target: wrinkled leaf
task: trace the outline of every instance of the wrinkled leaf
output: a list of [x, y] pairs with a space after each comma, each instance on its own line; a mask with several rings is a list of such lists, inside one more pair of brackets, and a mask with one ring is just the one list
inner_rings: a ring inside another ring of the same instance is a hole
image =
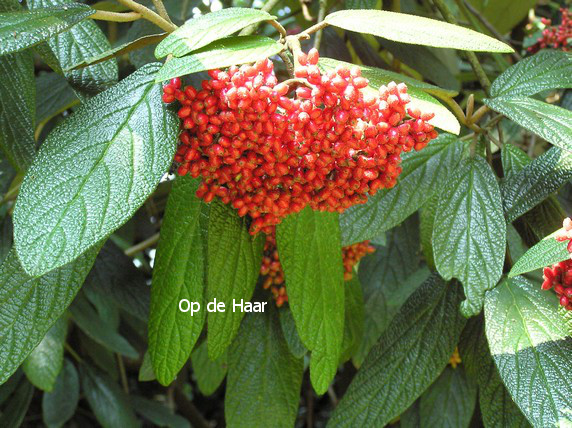
[[506, 223], [503, 215], [501, 195], [495, 174], [483, 158], [478, 156], [463, 161], [456, 173], [441, 191], [441, 195], [435, 216], [432, 241], [436, 268], [445, 279], [458, 278], [463, 284], [467, 300], [463, 302], [461, 310], [465, 316], [474, 315], [481, 311], [486, 290], [493, 288], [501, 277], [505, 254], [506, 238]]
[[156, 77], [156, 81], [159, 82], [181, 76], [202, 71], [226, 67], [233, 65], [244, 64], [267, 58], [280, 52], [284, 48], [283, 44], [279, 43], [272, 39], [264, 36], [237, 36], [216, 41], [209, 45], [187, 56], [179, 58], [173, 58], [163, 66]]
[[54, 72], [49, 73], [41, 73], [36, 78], [36, 123], [39, 124], [46, 122], [79, 102], [79, 101], [73, 90], [64, 77]]
[[172, 33], [163, 41], [158, 45], [155, 51], [155, 55], [159, 59], [171, 54], [175, 57], [181, 57], [191, 52], [206, 46], [212, 42], [231, 35], [244, 28], [252, 24], [267, 20], [273, 20], [275, 17], [263, 11], [252, 8], [228, 8], [206, 14], [195, 18], [191, 19]]
[[74, 365], [68, 360], [64, 360], [63, 368], [56, 380], [54, 388], [51, 392], [44, 392], [42, 399], [42, 408], [43, 420], [48, 428], [58, 428], [63, 426], [75, 413], [79, 399], [79, 379], [77, 371]]
[[345, 311], [344, 332], [343, 336], [341, 361], [344, 362], [352, 358], [359, 348], [362, 340], [365, 328], [364, 323], [364, 300], [362, 291], [362, 287], [359, 280], [354, 273], [353, 279], [345, 282], [344, 295], [345, 293]]
[[310, 376], [312, 384], [318, 394], [322, 394], [326, 391], [336, 372], [340, 357], [344, 326], [344, 288], [340, 232], [337, 213], [317, 212], [308, 207], [299, 213], [288, 216], [277, 228], [277, 243], [288, 292], [289, 303], [300, 338], [306, 347], [312, 352], [310, 362]]
[[206, 396], [212, 395], [218, 388], [226, 377], [228, 365], [228, 357], [226, 352], [215, 361], [211, 360], [208, 356], [207, 343], [204, 342], [196, 348], [191, 355], [191, 362], [194, 376], [196, 379], [198, 387], [201, 393]]
[[532, 247], [520, 258], [516, 262], [511, 269], [508, 276], [512, 277], [548, 266], [550, 266], [555, 263], [569, 259], [570, 254], [567, 250], [568, 241], [560, 242], [555, 239], [556, 232], [546, 237]]
[[153, 82], [158, 65], [149, 65], [137, 71], [112, 88], [86, 102], [72, 115], [51, 132], [39, 151], [22, 184], [14, 213], [14, 227], [15, 245], [24, 268], [31, 274], [39, 275], [67, 263], [110, 234], [129, 219], [153, 191], [161, 177], [171, 164], [177, 139], [178, 121], [162, 104], [160, 86]]
[[157, 426], [175, 428], [190, 428], [191, 426], [187, 420], [180, 416], [172, 413], [172, 411], [166, 406], [152, 400], [137, 396], [131, 396], [130, 400], [136, 412], [140, 414]]
[[342, 10], [328, 15], [324, 20], [331, 25], [355, 32], [370, 34], [398, 42], [423, 45], [444, 48], [452, 48], [461, 50], [491, 52], [511, 53], [514, 49], [496, 39], [463, 27], [423, 17], [387, 11], [369, 10]]

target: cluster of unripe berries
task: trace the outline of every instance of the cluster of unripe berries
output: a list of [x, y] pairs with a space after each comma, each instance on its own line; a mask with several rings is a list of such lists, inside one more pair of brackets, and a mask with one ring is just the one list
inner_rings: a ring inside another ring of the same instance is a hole
[[568, 241], [567, 250], [571, 254], [571, 258], [555, 264], [550, 267], [545, 267], [543, 271], [543, 278], [542, 289], [547, 290], [553, 288], [559, 298], [559, 303], [568, 310], [572, 310], [572, 219], [566, 218], [563, 223], [563, 228], [559, 230], [555, 237], [557, 241], [564, 242]]
[[542, 31], [542, 35], [533, 46], [528, 47], [528, 52], [535, 53], [544, 48], [552, 48], [567, 51], [571, 50], [572, 44], [572, 11], [561, 7], [561, 24], [558, 26], [552, 26], [552, 23], [550, 19], [542, 18], [541, 22], [547, 27]]
[[[281, 266], [277, 249], [275, 233], [266, 234], [266, 239], [260, 272], [263, 278], [263, 288], [270, 290], [275, 300], [278, 307], [280, 307], [289, 300], [286, 291], [284, 273]], [[348, 246], [342, 248], [342, 257], [344, 269], [344, 279], [347, 281], [352, 279], [354, 266], [366, 255], [375, 251], [375, 248], [369, 244], [369, 240], [359, 243]]]
[[[164, 87], [163, 99], [167, 104], [178, 100], [181, 106], [177, 112], [182, 122], [179, 146], [175, 158], [179, 174], [203, 178], [196, 195], [208, 202], [217, 197], [237, 210], [240, 216], [249, 215], [252, 219], [250, 233], [255, 234], [261, 231], [268, 233], [289, 214], [298, 212], [307, 206], [320, 211], [341, 212], [354, 205], [363, 203], [380, 189], [393, 187], [400, 172], [400, 156], [402, 152], [421, 149], [438, 134], [428, 122], [434, 115], [407, 108], [410, 99], [405, 84], [390, 83], [377, 91], [365, 90], [369, 81], [362, 76], [358, 67], [341, 67], [325, 73], [318, 68], [318, 52], [313, 49], [307, 54], [297, 55], [296, 78], [279, 84], [274, 72], [273, 63], [269, 59], [258, 61], [254, 65], [232, 66], [227, 71], [209, 70], [210, 80], [202, 81], [202, 88], [198, 90], [191, 86], [181, 87], [180, 79], [174, 79]], [[295, 95], [288, 96], [296, 86]]]

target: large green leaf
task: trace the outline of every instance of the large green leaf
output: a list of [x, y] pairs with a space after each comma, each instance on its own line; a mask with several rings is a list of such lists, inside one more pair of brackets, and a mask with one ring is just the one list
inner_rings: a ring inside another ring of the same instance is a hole
[[[99, 54], [103, 53], [111, 48], [109, 41], [103, 32], [93, 20], [86, 20], [73, 26], [69, 30], [49, 39], [47, 42], [64, 70], [65, 76], [73, 88], [86, 95], [94, 95], [108, 88], [117, 82], [118, 76], [117, 61], [114, 59], [78, 70], [68, 71], [65, 68]], [[78, 5], [74, 0], [27, 0], [27, 6], [33, 10], [40, 10], [51, 6], [56, 7], [68, 7]]]
[[359, 278], [363, 288], [365, 307], [365, 324], [364, 335], [361, 341], [360, 347], [353, 359], [354, 363], [359, 367], [373, 346], [387, 327], [402, 305], [415, 290], [429, 275], [429, 271], [425, 268], [420, 268], [418, 235], [419, 233], [417, 217], [414, 215], [405, 220], [400, 226], [394, 228], [387, 232], [387, 240], [384, 246], [375, 245], [376, 251], [372, 254], [368, 255], [361, 260], [359, 266]]
[[485, 334], [483, 318], [482, 314], [469, 320], [462, 334], [459, 344], [459, 352], [462, 360], [462, 364], [468, 375], [477, 382], [479, 390], [479, 405], [485, 428], [520, 427], [529, 427], [529, 424], [512, 399], [509, 393], [503, 384], [497, 369], [492, 358]]
[[481, 312], [486, 290], [493, 288], [501, 277], [505, 254], [506, 238], [506, 224], [503, 214], [501, 194], [494, 172], [482, 157], [477, 156], [463, 161], [456, 173], [441, 191], [441, 195], [435, 216], [432, 242], [436, 267], [440, 274], [446, 279], [457, 278], [463, 283], [467, 299], [463, 302], [461, 310], [467, 317]]
[[299, 213], [288, 216], [277, 228], [277, 242], [281, 265], [284, 271], [290, 306], [300, 338], [306, 347], [311, 351], [310, 374], [312, 385], [318, 394], [322, 394], [326, 391], [336, 372], [340, 357], [344, 328], [344, 287], [340, 232], [337, 213], [314, 212], [308, 207]]
[[572, 153], [555, 147], [537, 158], [517, 173], [513, 174], [501, 183], [501, 188], [505, 215], [508, 222], [511, 222], [537, 205], [572, 178]]
[[175, 57], [181, 57], [191, 52], [208, 45], [212, 42], [233, 34], [249, 25], [263, 21], [276, 19], [275, 17], [261, 10], [250, 8], [227, 8], [219, 11], [210, 13], [191, 19], [172, 33], [158, 45], [155, 51], [155, 55], [159, 59], [171, 54]]
[[228, 365], [228, 357], [226, 352], [215, 361], [211, 360], [208, 356], [207, 344], [206, 341], [193, 350], [191, 356], [191, 360], [194, 377], [196, 378], [198, 388], [201, 393], [206, 396], [211, 395], [216, 391], [226, 377]]
[[210, 358], [214, 360], [220, 357], [231, 343], [239, 328], [241, 321], [245, 314], [238, 308], [234, 308], [233, 303], [250, 302], [259, 274], [265, 237], [261, 234], [253, 238], [248, 231], [245, 218], [240, 218], [232, 207], [215, 200], [211, 207], [209, 216], [207, 249], [208, 259], [207, 302], [215, 301], [224, 303], [224, 312], [217, 311], [208, 313], [208, 353]]
[[303, 359], [298, 359], [290, 353], [282, 332], [277, 312], [270, 301], [266, 312], [248, 314], [243, 321], [238, 335], [229, 351], [229, 364], [225, 400], [225, 418], [228, 425], [233, 427], [262, 428], [269, 426], [269, 421], [276, 427], [293, 427], [296, 421], [297, 412], [304, 368]]
[[472, 379], [467, 376], [462, 366], [453, 369], [447, 366], [437, 379], [421, 397], [419, 409], [420, 413], [421, 427], [437, 427], [468, 428], [472, 417], [476, 402], [477, 394], [477, 388]]
[[42, 399], [42, 408], [43, 420], [48, 428], [58, 428], [64, 425], [75, 414], [79, 399], [79, 379], [77, 371], [74, 365], [68, 360], [64, 360], [63, 368], [56, 380], [54, 388], [51, 392], [44, 392]]
[[98, 422], [105, 428], [114, 428], [118, 427], [127, 428], [138, 427], [139, 425], [129, 401], [128, 397], [112, 379], [100, 371], [83, 363], [80, 367], [80, 375], [82, 390]]
[[485, 308], [486, 334], [492, 355], [503, 381], [514, 400], [533, 426], [568, 426], [572, 419], [572, 383], [566, 374], [572, 363], [572, 345], [570, 317], [566, 317], [560, 312], [557, 298], [554, 293], [543, 291], [522, 277], [516, 277], [502, 282], [498, 287], [487, 293]]
[[[206, 314], [206, 303], [204, 297], [206, 244], [202, 238], [200, 227], [200, 214], [203, 203], [195, 195], [200, 181], [186, 176], [177, 178], [170, 193], [161, 230], [161, 236], [157, 249], [153, 273], [149, 327], [149, 350], [155, 374], [160, 383], [167, 385], [172, 382], [189, 357], [194, 346], [202, 330]], [[179, 302], [184, 299], [200, 303], [200, 311], [193, 313], [179, 311]]]
[[398, 42], [471, 51], [498, 52], [509, 53], [514, 51], [511, 47], [496, 39], [463, 27], [419, 16], [386, 11], [370, 10], [342, 10], [326, 16], [325, 21], [331, 25], [355, 32], [371, 34]]
[[159, 82], [181, 76], [202, 71], [226, 67], [233, 65], [249, 63], [275, 55], [284, 49], [284, 45], [272, 39], [265, 36], [255, 36], [243, 36], [231, 37], [216, 41], [205, 47], [189, 55], [179, 58], [173, 58], [164, 65], [159, 72], [156, 79]]
[[496, 28], [500, 34], [504, 34], [508, 32], [523, 20], [528, 14], [530, 9], [534, 8], [538, 1], [536, 0], [520, 0], [515, 2], [514, 0], [468, 0], [484, 18]]
[[374, 348], [370, 352], [336, 409], [329, 423], [330, 427], [347, 427], [384, 426], [410, 406], [433, 382], [444, 369], [456, 345], [465, 321], [459, 310], [459, 304], [462, 299], [462, 290], [458, 282], [446, 283], [435, 273], [408, 299]]
[[22, 367], [29, 381], [37, 387], [45, 391], [52, 391], [56, 382], [57, 377], [62, 369], [64, 348], [67, 332], [67, 317], [63, 314], [50, 329], [40, 343], [25, 360]]
[[[410, 107], [417, 108], [426, 113], [434, 113], [435, 117], [429, 121], [429, 123], [448, 132], [455, 134], [459, 134], [460, 130], [460, 125], [457, 119], [450, 110], [445, 107], [433, 97], [433, 95], [442, 98], [450, 98], [456, 96], [459, 92], [443, 89], [438, 87], [412, 78], [401, 74], [378, 68], [365, 66], [359, 66], [363, 77], [369, 79], [369, 88], [377, 91], [383, 85], [387, 85], [390, 81], [407, 83], [408, 93], [411, 97]], [[343, 61], [322, 57], [319, 61], [319, 65], [321, 69], [326, 71], [335, 69], [339, 65], [353, 67], [354, 65]]]
[[501, 150], [501, 159], [505, 181], [509, 179], [515, 175], [533, 161], [522, 149], [510, 144], [504, 144]]
[[354, 206], [344, 212], [341, 216], [342, 244], [347, 245], [373, 238], [397, 225], [417, 210], [436, 192], [441, 190], [460, 161], [463, 150], [463, 144], [453, 136], [447, 134], [439, 137], [422, 150], [418, 152], [407, 153], [403, 155], [402, 172], [395, 187], [385, 190], [381, 190], [373, 196], [369, 197], [366, 204]]
[[560, 88], [572, 88], [572, 53], [555, 50], [543, 50], [536, 54], [518, 62], [500, 75], [493, 83], [491, 87], [491, 97], [507, 96], [511, 97], [516, 96], [528, 96], [533, 95], [545, 90]]
[[34, 129], [35, 125], [35, 101], [36, 93], [34, 83], [34, 64], [32, 52], [26, 51], [0, 57], [0, 151], [13, 167], [21, 171], [25, 171], [31, 163], [35, 153]]
[[70, 264], [39, 277], [32, 277], [25, 273], [20, 264], [15, 251], [11, 251], [0, 268], [0, 302], [2, 309], [0, 316], [0, 384], [6, 381], [28, 355], [41, 341], [47, 332], [70, 304], [83, 282], [93, 264], [98, 248], [89, 251]]
[[572, 151], [572, 111], [531, 98], [520, 96], [503, 96], [498, 98], [486, 99], [484, 101], [487, 106], [496, 111], [503, 114], [524, 128], [538, 135], [554, 145], [568, 151]]
[[90, 304], [90, 303], [81, 293], [74, 301], [70, 308], [71, 313], [74, 321], [83, 332], [96, 342], [112, 351], [126, 356], [132, 358], [136, 358], [140, 355], [127, 340], [116, 331], [113, 325], [106, 319], [102, 318]]
[[512, 277], [551, 265], [558, 262], [566, 260], [570, 258], [570, 254], [567, 250], [568, 241], [560, 242], [555, 239], [556, 232], [546, 237], [528, 250], [523, 256], [518, 259], [511, 269], [508, 276]]
[[152, 192], [172, 161], [177, 139], [178, 119], [166, 110], [161, 99], [161, 87], [153, 82], [158, 65], [149, 65], [140, 69], [110, 89], [92, 98], [49, 134], [28, 172], [21, 187], [14, 213], [14, 227], [15, 245], [24, 269], [31, 274], [38, 275], [64, 265], [110, 234], [129, 219]]
[[74, 2], [63, 6], [47, 8], [29, 11], [24, 9], [12, 12], [0, 13], [0, 22], [2, 22], [2, 27], [0, 27], [0, 55], [3, 55], [23, 50], [50, 38], [57, 34], [67, 30], [79, 22], [93, 14], [95, 10], [85, 5]]
[[64, 77], [54, 72], [49, 73], [41, 73], [36, 78], [36, 122], [38, 125], [46, 122], [79, 102], [78, 98]]

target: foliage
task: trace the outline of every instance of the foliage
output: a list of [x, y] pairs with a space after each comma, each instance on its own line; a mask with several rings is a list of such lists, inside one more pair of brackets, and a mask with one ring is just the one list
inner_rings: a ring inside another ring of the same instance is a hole
[[0, 426], [95, 426], [246, 427], [567, 426], [572, 424], [572, 384], [566, 374], [572, 366], [572, 291], [559, 266], [571, 266], [569, 242], [554, 239], [572, 203], [572, 53], [568, 52], [570, 12], [556, 2], [470, 0], [303, 2], [186, 1], [0, 0]]

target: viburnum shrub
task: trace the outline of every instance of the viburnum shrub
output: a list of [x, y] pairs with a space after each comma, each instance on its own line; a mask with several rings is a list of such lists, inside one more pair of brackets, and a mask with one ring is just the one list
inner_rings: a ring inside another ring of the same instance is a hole
[[241, 2], [157, 0], [0, 0], [0, 426], [207, 427], [292, 427], [521, 426], [548, 427], [572, 425], [572, 388], [567, 375], [572, 365], [572, 164], [572, 94], [571, 11], [565, 2], [483, 1], [364, 2], [284, 1]]

